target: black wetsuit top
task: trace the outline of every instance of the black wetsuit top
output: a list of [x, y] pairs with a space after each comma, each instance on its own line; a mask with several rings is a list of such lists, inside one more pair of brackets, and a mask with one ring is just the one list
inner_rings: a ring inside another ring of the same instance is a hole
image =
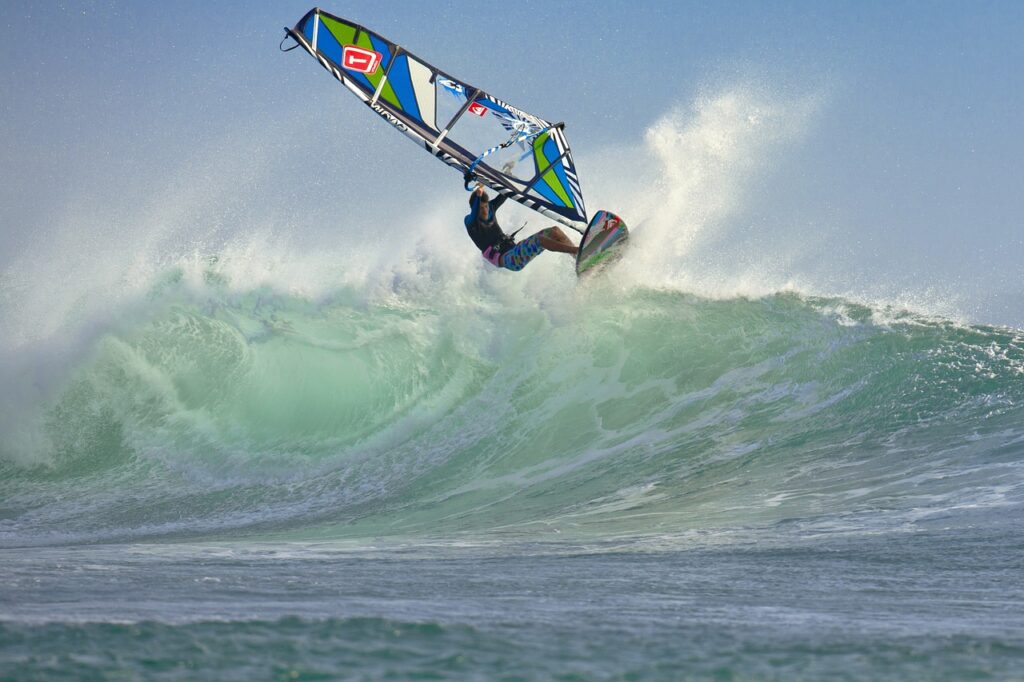
[[478, 217], [480, 197], [474, 193], [469, 200], [471, 210], [464, 220], [467, 231], [476, 246], [483, 252], [494, 246], [499, 252], [503, 253], [514, 245], [513, 240], [506, 236], [496, 221], [495, 212], [506, 200], [506, 196], [500, 196], [489, 202], [489, 221], [483, 221]]

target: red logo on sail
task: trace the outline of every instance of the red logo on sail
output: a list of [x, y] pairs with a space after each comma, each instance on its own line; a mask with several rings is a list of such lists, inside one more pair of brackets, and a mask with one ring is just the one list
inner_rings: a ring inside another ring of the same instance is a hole
[[343, 68], [353, 71], [366, 74], [371, 74], [377, 71], [382, 59], [382, 55], [378, 52], [351, 45], [346, 45], [343, 50], [342, 61]]
[[488, 110], [486, 106], [478, 102], [473, 102], [470, 106], [468, 110], [471, 114], [481, 117], [485, 116]]

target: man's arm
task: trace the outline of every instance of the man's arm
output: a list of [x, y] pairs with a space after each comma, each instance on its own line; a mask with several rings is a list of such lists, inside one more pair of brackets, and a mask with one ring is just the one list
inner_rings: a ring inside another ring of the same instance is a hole
[[500, 195], [496, 198], [490, 202], [490, 209], [492, 216], [497, 209], [506, 201], [508, 197], [504, 195]]

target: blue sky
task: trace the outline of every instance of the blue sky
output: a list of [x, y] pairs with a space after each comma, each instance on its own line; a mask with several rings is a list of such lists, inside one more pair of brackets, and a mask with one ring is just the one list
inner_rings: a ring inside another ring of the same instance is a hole
[[[1021, 131], [1024, 2], [658, 2], [639, 0], [625, 3], [557, 2], [486, 3], [344, 2], [323, 9], [361, 21], [459, 76], [546, 118], [564, 120], [578, 158], [593, 150], [642, 143], [644, 131], [667, 112], [742, 83], [782, 102], [812, 96], [820, 103], [810, 123], [771, 156], [733, 220], [778, 230], [784, 224], [831, 235], [844, 258], [877, 278], [891, 277], [899, 285], [968, 287], [984, 321], [1024, 322], [1024, 310], [1009, 301], [1021, 293], [1020, 279], [1024, 135]], [[172, 183], [186, 191], [207, 181], [204, 154], [229, 142], [242, 160], [248, 154], [271, 159], [272, 170], [233, 188], [230, 201], [275, 213], [329, 193], [363, 219], [389, 221], [398, 204], [457, 189], [458, 179], [363, 110], [304, 54], [277, 52], [283, 26], [294, 24], [311, 5], [307, 2], [95, 2], [4, 2], [0, 15], [7, 36], [0, 47], [2, 182], [0, 189], [0, 268], [23, 253], [70, 213], [103, 215], [112, 221]], [[221, 216], [223, 230], [244, 230], [231, 220], [245, 209]]]

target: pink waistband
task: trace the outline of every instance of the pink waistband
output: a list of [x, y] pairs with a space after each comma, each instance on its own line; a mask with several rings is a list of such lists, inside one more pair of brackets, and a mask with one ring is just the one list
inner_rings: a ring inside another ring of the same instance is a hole
[[501, 252], [493, 246], [486, 249], [482, 252], [482, 257], [496, 267], [501, 267]]

